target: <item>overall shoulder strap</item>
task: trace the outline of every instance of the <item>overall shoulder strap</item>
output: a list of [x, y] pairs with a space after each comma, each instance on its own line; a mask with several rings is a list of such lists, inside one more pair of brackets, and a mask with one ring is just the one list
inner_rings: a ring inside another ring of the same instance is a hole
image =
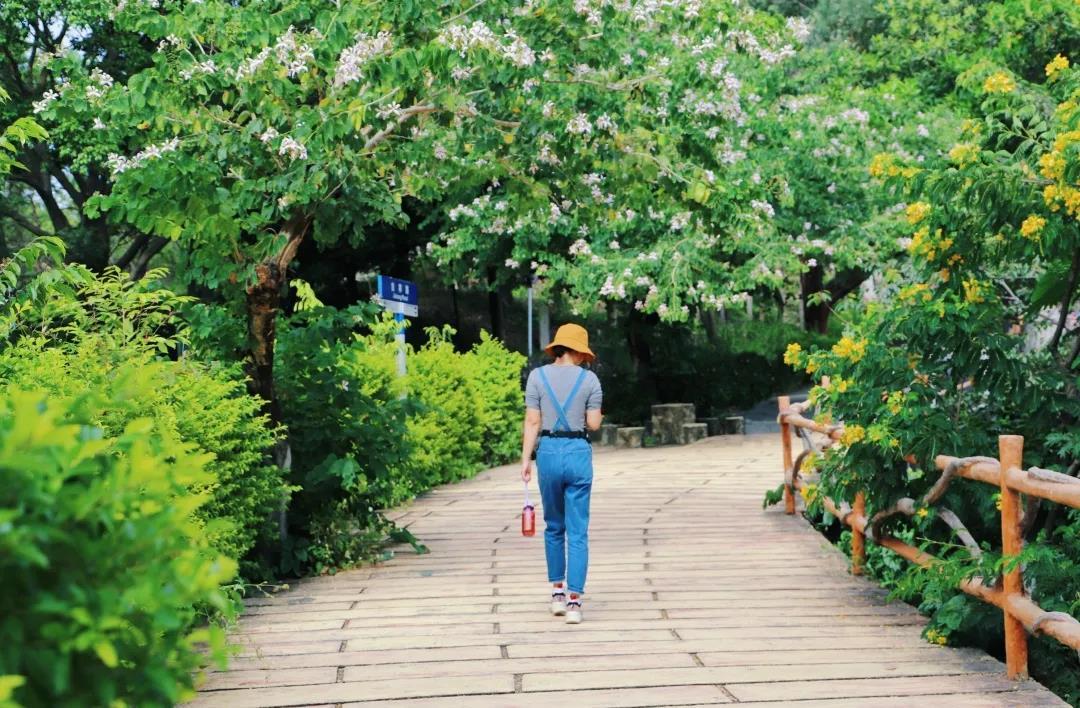
[[[538, 368], [539, 375], [554, 409], [557, 417], [556, 430], [560, 426], [564, 429], [569, 431], [571, 429], [565, 415], [564, 407], [557, 398], [545, 372], [546, 366]], [[575, 385], [575, 393], [577, 387]]]
[[578, 377], [574, 385], [566, 399], [563, 403], [561, 407], [564, 411], [564, 418], [565, 416], [565, 409], [571, 404], [578, 393], [586, 378], [588, 373], [586, 369], [582, 368]]

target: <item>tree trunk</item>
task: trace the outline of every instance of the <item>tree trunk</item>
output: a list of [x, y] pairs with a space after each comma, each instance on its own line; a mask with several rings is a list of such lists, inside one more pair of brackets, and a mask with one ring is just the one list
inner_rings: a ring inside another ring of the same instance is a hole
[[643, 315], [635, 310], [631, 309], [626, 324], [626, 336], [629, 353], [634, 366], [636, 380], [644, 411], [647, 406], [656, 403], [657, 388], [653, 373], [651, 348], [648, 339], [648, 335], [654, 323], [657, 319], [655, 315]]
[[275, 263], [263, 263], [256, 267], [256, 283], [247, 289], [247, 310], [250, 342], [250, 348], [248, 364], [251, 392], [263, 399], [265, 411], [274, 423], [280, 423], [282, 419], [280, 408], [274, 391], [273, 365], [276, 330], [276, 319], [280, 306], [281, 289], [286, 280], [284, 274]]
[[830, 311], [830, 305], [826, 302], [811, 304], [808, 298], [813, 294], [824, 290], [824, 268], [820, 265], [816, 265], [801, 276], [801, 298], [802, 298], [805, 327], [806, 331], [813, 331], [821, 333], [826, 333]]
[[501, 289], [496, 284], [496, 273], [494, 267], [487, 270], [489, 311], [492, 334], [501, 341], [505, 341], [505, 321], [501, 298]]
[[[264, 400], [264, 411], [275, 425], [282, 422], [282, 416], [274, 385], [274, 353], [276, 337], [276, 319], [280, 310], [282, 293], [288, 281], [288, 268], [304, 238], [310, 222], [307, 217], [297, 217], [289, 221], [284, 228], [287, 238], [286, 244], [279, 253], [257, 265], [255, 269], [256, 281], [247, 288], [246, 301], [249, 335], [249, 354], [247, 364], [250, 391]], [[280, 459], [278, 464], [284, 464], [284, 459]], [[287, 448], [281, 455], [287, 454]]]
[[699, 313], [700, 319], [705, 330], [708, 342], [714, 346], [717, 342], [717, 335], [715, 315], [713, 310], [706, 308], [702, 308]]

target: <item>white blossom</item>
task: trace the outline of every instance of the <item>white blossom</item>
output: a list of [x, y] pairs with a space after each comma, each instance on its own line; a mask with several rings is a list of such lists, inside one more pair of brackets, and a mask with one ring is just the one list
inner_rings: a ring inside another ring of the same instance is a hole
[[775, 211], [773, 207], [769, 202], [761, 200], [751, 200], [751, 207], [756, 210], [761, 212], [767, 216], [772, 218], [775, 214]]
[[507, 37], [510, 41], [510, 43], [501, 47], [500, 50], [501, 55], [519, 68], [524, 68], [532, 66], [536, 60], [536, 55], [524, 40], [512, 33], [508, 33]]
[[50, 89], [51, 90], [46, 90], [41, 99], [32, 103], [32, 109], [35, 114], [38, 114], [46, 110], [53, 102], [59, 98], [59, 93]]
[[796, 40], [800, 42], [804, 42], [810, 37], [811, 29], [809, 22], [805, 18], [791, 17], [787, 19], [786, 26]]
[[383, 31], [372, 37], [362, 32], [356, 35], [354, 44], [342, 51], [339, 57], [333, 85], [337, 87], [362, 79], [362, 67], [376, 57], [389, 51], [392, 46], [392, 38], [388, 32]]
[[149, 161], [160, 158], [164, 154], [176, 151], [179, 145], [179, 140], [174, 138], [163, 143], [149, 146], [130, 158], [125, 157], [115, 153], [109, 154], [106, 162], [114, 179], [120, 174], [128, 170], [140, 167]]
[[380, 120], [397, 119], [401, 116], [402, 110], [400, 103], [394, 103], [381, 107], [377, 112], [377, 116]]
[[574, 256], [591, 254], [591, 248], [587, 242], [583, 239], [578, 239], [569, 247], [569, 254]]
[[278, 152], [279, 155], [286, 155], [293, 160], [299, 159], [303, 160], [309, 156], [305, 146], [291, 137], [287, 136], [281, 140]]
[[452, 49], [458, 52], [463, 58], [469, 50], [477, 47], [494, 48], [497, 43], [496, 35], [482, 20], [476, 20], [470, 25], [459, 24], [447, 27], [439, 36], [438, 40]]
[[592, 130], [592, 125], [585, 113], [579, 113], [567, 123], [566, 129], [568, 133], [583, 135], [589, 135]]

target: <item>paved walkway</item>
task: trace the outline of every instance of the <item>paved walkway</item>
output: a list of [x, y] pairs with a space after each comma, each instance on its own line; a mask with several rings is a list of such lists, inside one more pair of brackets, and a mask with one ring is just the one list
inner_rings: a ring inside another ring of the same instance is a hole
[[196, 706], [335, 706], [393, 708], [611, 707], [712, 705], [728, 703], [847, 707], [931, 705], [964, 706], [1065, 705], [1038, 684], [1008, 682], [1002, 664], [977, 651], [932, 647], [920, 638], [921, 617], [905, 604], [889, 603], [872, 583], [847, 575], [843, 558], [800, 518], [761, 508], [762, 492], [780, 482], [778, 436], [715, 438], [687, 447], [597, 452], [591, 539], [592, 557], [583, 625], [569, 626], [549, 616], [542, 536], [522, 538], [519, 529], [521, 486], [512, 467], [488, 471], [466, 482], [437, 489], [400, 512], [400, 517], [432, 550], [421, 557], [406, 549], [386, 564], [303, 582], [277, 598], [252, 601], [235, 637], [245, 647], [228, 672], [210, 674]]

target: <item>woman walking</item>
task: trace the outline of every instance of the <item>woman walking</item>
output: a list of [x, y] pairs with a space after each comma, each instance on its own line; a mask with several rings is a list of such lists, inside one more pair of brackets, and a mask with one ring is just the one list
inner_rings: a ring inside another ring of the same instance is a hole
[[551, 585], [551, 612], [557, 616], [565, 616], [568, 625], [582, 622], [581, 602], [587, 574], [589, 509], [593, 475], [592, 452], [587, 430], [597, 430], [601, 423], [602, 390], [597, 375], [581, 366], [596, 358], [589, 348], [587, 331], [577, 324], [566, 324], [559, 328], [553, 341], [544, 349], [555, 361], [531, 372], [526, 385], [521, 476], [527, 484], [531, 478], [531, 457], [535, 448], [545, 526], [544, 539], [548, 578]]

